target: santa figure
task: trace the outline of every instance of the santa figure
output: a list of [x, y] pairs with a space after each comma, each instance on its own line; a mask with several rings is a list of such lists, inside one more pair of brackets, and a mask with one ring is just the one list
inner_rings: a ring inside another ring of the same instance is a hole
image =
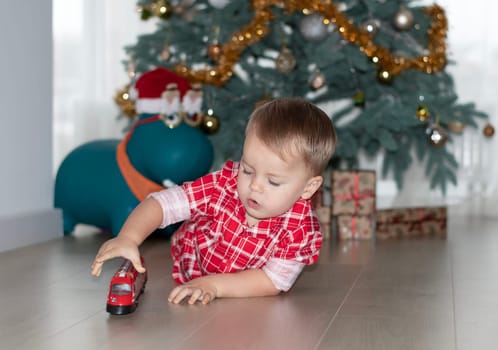
[[180, 93], [176, 82], [172, 82], [167, 84], [165, 89], [161, 95], [161, 110], [160, 114], [167, 116], [176, 115], [180, 112], [181, 103], [180, 98]]
[[179, 124], [181, 120], [180, 114], [182, 106], [181, 101], [183, 97], [191, 88], [190, 83], [184, 78], [162, 67], [159, 67], [142, 75], [135, 84], [135, 88], [137, 92], [136, 109], [138, 114], [159, 114], [163, 116], [165, 121], [168, 126], [173, 127]]
[[182, 101], [182, 111], [185, 113], [186, 117], [185, 121], [192, 126], [196, 126], [200, 124], [202, 118], [201, 111], [203, 99], [202, 83], [192, 83], [190, 89], [186, 93]]

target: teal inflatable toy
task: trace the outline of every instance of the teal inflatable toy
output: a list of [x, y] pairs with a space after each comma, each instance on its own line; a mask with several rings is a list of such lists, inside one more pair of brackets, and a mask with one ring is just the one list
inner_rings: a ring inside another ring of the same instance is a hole
[[[124, 222], [132, 210], [151, 192], [162, 189], [166, 183], [178, 184], [196, 179], [209, 171], [213, 161], [213, 147], [207, 136], [191, 122], [197, 116], [177, 112], [166, 114], [168, 100], [164, 95], [165, 89], [173, 92], [171, 101], [176, 102], [190, 90], [190, 83], [162, 67], [143, 75], [135, 84], [138, 94], [137, 111], [141, 111], [138, 121], [134, 124], [123, 140], [99, 140], [83, 144], [68, 154], [59, 167], [55, 182], [54, 207], [62, 209], [64, 234], [71, 234], [77, 224], [89, 224], [110, 231], [114, 236], [118, 234]], [[170, 235], [177, 226], [171, 226], [162, 232]], [[171, 86], [176, 85], [176, 92]]]

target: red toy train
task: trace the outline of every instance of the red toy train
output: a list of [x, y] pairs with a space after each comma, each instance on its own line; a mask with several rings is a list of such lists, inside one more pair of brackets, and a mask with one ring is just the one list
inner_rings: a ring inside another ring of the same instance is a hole
[[[125, 258], [111, 280], [108, 294], [106, 311], [113, 315], [124, 315], [134, 312], [138, 304], [138, 299], [145, 289], [145, 285], [147, 281], [147, 272], [143, 273], [138, 273], [131, 262]], [[141, 257], [142, 265], [145, 267], [143, 258]]]

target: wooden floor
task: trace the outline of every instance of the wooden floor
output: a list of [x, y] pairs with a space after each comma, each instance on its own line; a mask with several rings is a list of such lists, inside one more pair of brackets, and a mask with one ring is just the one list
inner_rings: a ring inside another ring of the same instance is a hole
[[450, 213], [449, 239], [371, 242], [326, 242], [318, 265], [306, 270], [289, 293], [275, 297], [246, 299], [220, 299], [207, 306], [170, 305], [165, 298], [173, 285], [170, 275], [169, 241], [162, 239], [147, 240], [142, 249], [149, 270], [149, 282], [136, 312], [127, 316], [110, 316], [104, 311], [109, 280], [119, 264], [117, 259], [106, 265], [103, 276], [96, 278], [89, 275], [89, 266], [99, 245], [108, 237], [99, 232], [83, 233], [46, 243], [0, 254], [0, 349], [231, 349], [316, 349], [441, 350], [450, 349], [467, 350], [496, 349], [498, 342], [498, 220], [459, 217]]

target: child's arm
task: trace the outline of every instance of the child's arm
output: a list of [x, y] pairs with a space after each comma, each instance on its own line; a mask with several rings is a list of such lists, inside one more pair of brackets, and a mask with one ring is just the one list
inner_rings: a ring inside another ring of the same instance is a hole
[[101, 247], [94, 260], [91, 267], [91, 274], [98, 277], [102, 271], [102, 267], [105, 261], [118, 257], [123, 257], [130, 260], [133, 264], [136, 270], [141, 273], [146, 271], [140, 261], [140, 254], [138, 248], [141, 243], [153, 232], [160, 226], [163, 218], [163, 212], [159, 203], [154, 198], [148, 198], [137, 206], [130, 215], [124, 224], [118, 236], [105, 242]]
[[169, 294], [168, 300], [173, 303], [178, 304], [184, 299], [188, 297], [188, 303], [193, 304], [197, 301], [207, 304], [215, 298], [226, 297], [246, 297], [271, 296], [279, 294], [280, 290], [275, 287], [270, 279], [262, 269], [251, 269], [235, 273], [217, 274], [204, 276], [193, 280], [186, 284], [175, 287]]

